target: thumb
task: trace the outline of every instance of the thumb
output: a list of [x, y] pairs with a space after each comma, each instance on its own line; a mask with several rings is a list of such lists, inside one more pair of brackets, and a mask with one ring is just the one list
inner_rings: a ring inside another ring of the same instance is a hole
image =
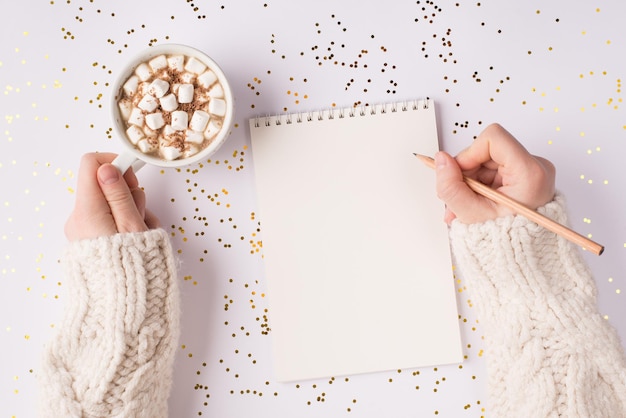
[[147, 230], [147, 227], [136, 205], [132, 195], [126, 182], [117, 168], [109, 163], [105, 163], [98, 168], [97, 175], [99, 184], [105, 198], [109, 206], [118, 231], [119, 233], [130, 232], [138, 232]]
[[470, 223], [474, 221], [473, 216], [476, 213], [480, 213], [479, 206], [483, 203], [478, 195], [471, 190], [464, 181], [462, 172], [455, 159], [445, 152], [438, 152], [435, 156], [436, 186], [438, 196], [446, 205], [446, 213], [444, 217], [444, 221], [449, 224], [453, 219], [458, 218], [463, 222]]

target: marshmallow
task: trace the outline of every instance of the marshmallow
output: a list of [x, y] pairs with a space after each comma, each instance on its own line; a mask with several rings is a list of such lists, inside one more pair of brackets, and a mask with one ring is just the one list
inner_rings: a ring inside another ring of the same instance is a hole
[[206, 88], [210, 87], [213, 84], [217, 81], [217, 77], [215, 73], [210, 70], [208, 70], [203, 73], [197, 77], [198, 84], [203, 87]]
[[148, 94], [148, 91], [150, 84], [149, 82], [140, 82], [138, 85], [136, 95], [138, 99], [142, 98], [144, 95]]
[[170, 125], [165, 125], [165, 127], [163, 129], [163, 135], [166, 137], [168, 137], [176, 133], [177, 131]]
[[144, 138], [144, 133], [138, 126], [132, 125], [127, 129], [126, 133], [128, 138], [133, 144], [137, 144], [140, 139]]
[[143, 126], [144, 122], [144, 115], [140, 108], [133, 108], [130, 115], [128, 119], [128, 123], [134, 125], [139, 126]]
[[152, 75], [152, 71], [149, 66], [145, 63], [142, 63], [138, 65], [139, 66], [135, 69], [135, 73], [141, 81], [146, 81], [150, 79]]
[[181, 84], [178, 89], [178, 99], [179, 103], [191, 103], [193, 100], [194, 88], [193, 84]]
[[177, 109], [178, 107], [178, 102], [176, 98], [175, 94], [171, 93], [161, 98], [160, 99], [160, 103], [161, 107], [164, 111], [171, 112]]
[[196, 58], [194, 57], [190, 57], [185, 65], [185, 70], [189, 71], [197, 75], [202, 73], [207, 67], [206, 65]]
[[156, 98], [160, 98], [164, 96], [169, 90], [169, 84], [167, 81], [157, 78], [151, 83], [148, 89], [148, 93], [156, 97]]
[[210, 98], [205, 90], [199, 89], [195, 92], [194, 102], [197, 104], [198, 108], [200, 108], [204, 110], [207, 106], [208, 102], [211, 98]]
[[169, 68], [176, 71], [181, 72], [184, 70], [184, 56], [180, 55], [176, 56], [172, 56], [168, 58], [167, 59]]
[[178, 130], [178, 131], [187, 129], [188, 125], [188, 116], [187, 112], [183, 111], [174, 111], [171, 115], [171, 126], [174, 130]]
[[132, 110], [132, 103], [130, 99], [126, 98], [122, 99], [118, 102], [119, 111], [120, 109], [120, 114], [124, 120], [128, 120], [131, 114]]
[[209, 103], [208, 109], [211, 114], [218, 116], [224, 116], [226, 113], [226, 103], [224, 100], [215, 98], [216, 99], [212, 99]]
[[221, 84], [216, 84], [209, 90], [208, 95], [212, 98], [224, 98], [224, 92], [223, 88]]
[[128, 96], [133, 96], [137, 91], [138, 86], [139, 82], [139, 78], [135, 75], [133, 75], [124, 83], [123, 87], [124, 93]]
[[153, 130], [146, 126], [145, 125], [143, 129], [144, 135], [147, 139], [152, 139], [155, 141], [159, 134], [159, 131]]
[[146, 124], [150, 129], [157, 130], [164, 126], [165, 124], [164, 117], [163, 119], [163, 114], [159, 112], [155, 113], [151, 113], [145, 116], [145, 122]]
[[146, 94], [141, 100], [138, 105], [138, 107], [145, 111], [150, 112], [154, 111], [158, 106], [158, 102], [157, 99], [153, 96], [149, 94]]
[[145, 139], [140, 139], [137, 143], [137, 148], [144, 153], [150, 153], [155, 151], [156, 147], [153, 142], [149, 140], [144, 138]]
[[179, 149], [179, 148], [172, 146], [166, 146], [161, 148], [161, 155], [167, 160], [171, 161], [176, 159], [182, 155], [182, 153]]
[[193, 114], [191, 120], [189, 124], [190, 129], [199, 132], [203, 132], [209, 122], [210, 116], [207, 112], [200, 110], [196, 110]]
[[198, 153], [200, 150], [201, 149], [197, 146], [193, 144], [189, 144], [188, 148], [183, 152], [183, 157], [186, 158], [187, 158]]
[[221, 129], [221, 124], [218, 122], [214, 120], [210, 120], [204, 132], [204, 138], [208, 140], [213, 138]]
[[165, 56], [166, 55], [160, 55], [156, 57], [149, 61], [149, 66], [151, 67], [152, 71], [156, 73], [158, 71], [168, 66], [167, 60]]
[[194, 131], [196, 130], [187, 129], [185, 133], [185, 141], [190, 143], [201, 144], [204, 140], [204, 136], [202, 132]]
[[180, 76], [180, 80], [184, 83], [194, 84], [193, 83], [196, 78], [196, 75], [192, 73], [188, 72], [183, 72]]

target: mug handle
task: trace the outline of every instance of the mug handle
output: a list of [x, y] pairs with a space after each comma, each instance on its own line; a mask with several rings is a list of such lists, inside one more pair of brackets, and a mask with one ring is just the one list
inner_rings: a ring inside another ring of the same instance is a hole
[[129, 152], [122, 152], [113, 160], [111, 164], [114, 165], [123, 175], [131, 167], [135, 173], [139, 171], [146, 163], [142, 160], [137, 158]]

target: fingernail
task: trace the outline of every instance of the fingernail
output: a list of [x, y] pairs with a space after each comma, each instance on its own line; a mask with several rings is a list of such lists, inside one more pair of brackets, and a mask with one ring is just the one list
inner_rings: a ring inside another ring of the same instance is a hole
[[109, 185], [114, 183], [118, 181], [120, 177], [120, 173], [116, 167], [110, 164], [103, 164], [98, 170], [98, 179], [101, 184], [105, 185]]
[[436, 168], [442, 168], [446, 166], [447, 164], [447, 160], [445, 156], [442, 152], [437, 152], [434, 157]]

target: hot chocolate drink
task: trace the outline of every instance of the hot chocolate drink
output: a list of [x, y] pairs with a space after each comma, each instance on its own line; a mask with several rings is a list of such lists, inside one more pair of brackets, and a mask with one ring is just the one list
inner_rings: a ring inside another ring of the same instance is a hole
[[179, 54], [161, 54], [141, 63], [136, 67], [133, 73], [123, 84], [118, 94], [118, 107], [128, 140], [143, 153], [169, 161], [191, 157], [207, 147], [221, 130], [229, 108], [223, 87], [215, 72], [196, 57]]

